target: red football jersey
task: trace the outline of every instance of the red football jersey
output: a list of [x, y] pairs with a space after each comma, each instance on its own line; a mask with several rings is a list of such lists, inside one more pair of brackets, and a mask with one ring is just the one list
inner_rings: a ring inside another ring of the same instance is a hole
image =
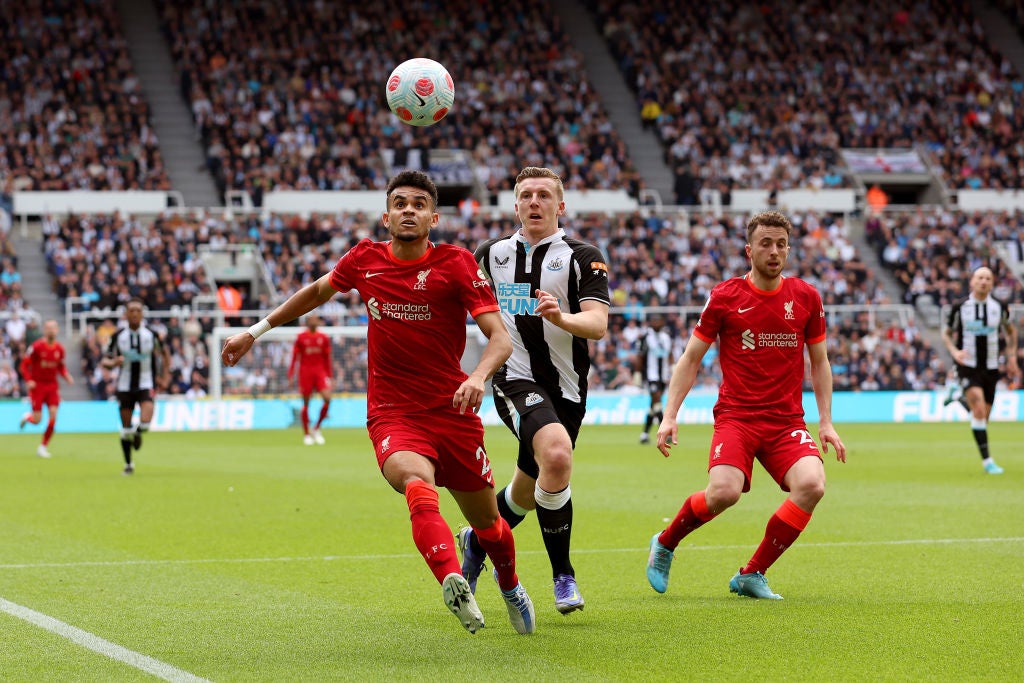
[[390, 242], [375, 242], [365, 238], [339, 260], [330, 276], [331, 285], [338, 291], [358, 290], [368, 311], [368, 417], [389, 410], [415, 411], [451, 405], [454, 393], [467, 376], [460, 366], [465, 346], [467, 317], [498, 310], [497, 302], [487, 280], [476, 264], [471, 253], [462, 247], [447, 244], [431, 245], [424, 257], [415, 261], [400, 261], [393, 256]]
[[51, 345], [46, 340], [41, 338], [32, 343], [21, 363], [22, 376], [26, 381], [31, 380], [38, 384], [57, 383], [58, 375], [66, 376], [65, 361], [66, 355], [64, 347], [56, 341]]
[[812, 286], [797, 278], [783, 278], [780, 287], [773, 291], [758, 290], [745, 275], [725, 281], [712, 290], [693, 334], [711, 344], [717, 337], [723, 378], [715, 408], [715, 416], [737, 413], [752, 419], [803, 417], [802, 396], [804, 372], [804, 345], [821, 342], [825, 339], [826, 323], [821, 297]]
[[329, 377], [333, 376], [331, 342], [328, 336], [320, 332], [312, 332], [305, 330], [298, 335], [295, 340], [288, 375], [292, 376], [297, 365], [301, 376], [310, 377], [325, 375]]

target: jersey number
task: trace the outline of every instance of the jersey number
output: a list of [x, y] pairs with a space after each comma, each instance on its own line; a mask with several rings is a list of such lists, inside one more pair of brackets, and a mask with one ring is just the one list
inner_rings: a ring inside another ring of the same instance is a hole
[[792, 437], [800, 437], [799, 445], [803, 445], [807, 444], [812, 449], [817, 450], [817, 447], [810, 433], [806, 430], [793, 430], [790, 435]]
[[491, 470], [491, 465], [487, 455], [483, 447], [478, 447], [476, 454], [476, 460], [481, 463], [481, 476], [486, 478], [486, 477]]

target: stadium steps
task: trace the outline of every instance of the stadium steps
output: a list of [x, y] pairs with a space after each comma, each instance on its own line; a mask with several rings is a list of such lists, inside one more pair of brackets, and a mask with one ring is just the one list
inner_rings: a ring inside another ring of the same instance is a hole
[[626, 145], [631, 159], [647, 188], [657, 190], [663, 204], [674, 204], [674, 176], [672, 170], [665, 161], [664, 150], [655, 132], [642, 129], [639, 113], [639, 105], [588, 11], [578, 0], [565, 0], [552, 3], [574, 48], [582, 54], [588, 79], [601, 99], [614, 127]]
[[974, 14], [984, 30], [989, 40], [1010, 62], [1016, 69], [1018, 73], [1024, 74], [1024, 42], [1017, 30], [1015, 18], [1007, 16], [990, 2], [979, 0], [974, 0], [970, 3]]
[[173, 189], [182, 192], [187, 207], [217, 207], [225, 205], [218, 192], [215, 181], [206, 169], [204, 150], [199, 140], [189, 107], [182, 97], [176, 70], [171, 58], [170, 50], [160, 28], [159, 17], [151, 1], [117, 0], [117, 7], [135, 71], [139, 78], [145, 98], [151, 108], [153, 128], [159, 140], [161, 151]]
[[61, 329], [60, 341], [65, 347], [67, 353], [66, 366], [75, 379], [75, 384], [70, 386], [61, 381], [61, 399], [66, 400], [86, 400], [91, 398], [87, 380], [81, 373], [81, 346], [79, 338], [68, 329], [64, 317], [64, 311], [54, 292], [52, 278], [48, 270], [46, 260], [42, 250], [41, 230], [38, 223], [31, 223], [28, 234], [23, 236], [18, 228], [12, 232], [14, 245], [18, 258], [18, 269], [22, 278], [22, 294], [27, 306], [37, 312], [42, 320], [55, 319], [60, 323]]

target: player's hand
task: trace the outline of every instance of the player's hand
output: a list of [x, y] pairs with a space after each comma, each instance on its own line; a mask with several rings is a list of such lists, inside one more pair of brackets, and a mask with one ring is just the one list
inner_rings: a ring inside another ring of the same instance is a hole
[[69, 386], [76, 384], [72, 375], [68, 374], [65, 378]]
[[255, 342], [254, 337], [247, 331], [234, 335], [225, 340], [221, 355], [223, 364], [229, 367], [235, 366], [240, 360], [251, 348]]
[[828, 453], [830, 444], [835, 448], [837, 461], [846, 463], [846, 448], [833, 426], [827, 425], [819, 428], [819, 439], [824, 454]]
[[657, 448], [666, 458], [670, 456], [670, 448], [678, 443], [677, 437], [678, 425], [676, 420], [666, 416], [662, 420], [659, 426], [657, 434]]
[[537, 300], [537, 305], [535, 309], [535, 313], [540, 316], [556, 325], [561, 322], [562, 314], [557, 297], [541, 289], [537, 289], [535, 293]]
[[27, 380], [26, 383], [26, 387], [28, 391], [32, 391], [34, 390], [36, 386], [36, 382], [32, 380]]
[[481, 406], [485, 391], [483, 381], [471, 375], [460, 385], [453, 397], [453, 407], [459, 408], [459, 414], [464, 414], [468, 408], [474, 413], [478, 412]]
[[109, 360], [111, 360], [112, 365], [115, 367], [122, 367], [124, 363], [124, 356], [116, 356]]

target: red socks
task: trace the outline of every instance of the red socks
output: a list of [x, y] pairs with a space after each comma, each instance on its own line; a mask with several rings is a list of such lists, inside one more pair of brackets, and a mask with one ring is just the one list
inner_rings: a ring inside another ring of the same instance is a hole
[[746, 566], [740, 570], [742, 574], [757, 572], [764, 574], [768, 569], [797, 538], [807, 525], [811, 518], [811, 513], [805, 511], [798, 507], [791, 499], [787, 498], [769, 520], [766, 529], [765, 537]]
[[[329, 401], [324, 401], [320, 410], [319, 417], [316, 424], [316, 429], [319, 429], [321, 426], [328, 413], [329, 407]], [[307, 422], [308, 420], [308, 414], [307, 416]]]
[[498, 519], [492, 527], [483, 530], [474, 528], [478, 541], [492, 562], [498, 573], [498, 585], [504, 591], [511, 590], [517, 586], [519, 582], [516, 572], [514, 538], [506, 520], [499, 516]]
[[444, 577], [451, 573], [461, 574], [461, 567], [455, 549], [455, 542], [451, 531], [439, 511], [437, 489], [421, 480], [413, 480], [407, 484], [405, 494], [410, 512], [413, 540], [440, 585]]
[[675, 550], [682, 538], [712, 519], [716, 516], [709, 511], [706, 502], [705, 490], [701, 490], [693, 494], [686, 500], [674, 519], [659, 537], [658, 542], [670, 550]]
[[309, 413], [308, 406], [303, 406], [300, 415], [301, 422], [305, 434], [309, 434]]
[[42, 445], [46, 446], [50, 440], [54, 432], [55, 428], [55, 419], [51, 417], [48, 421], [47, 426], [41, 441]]

